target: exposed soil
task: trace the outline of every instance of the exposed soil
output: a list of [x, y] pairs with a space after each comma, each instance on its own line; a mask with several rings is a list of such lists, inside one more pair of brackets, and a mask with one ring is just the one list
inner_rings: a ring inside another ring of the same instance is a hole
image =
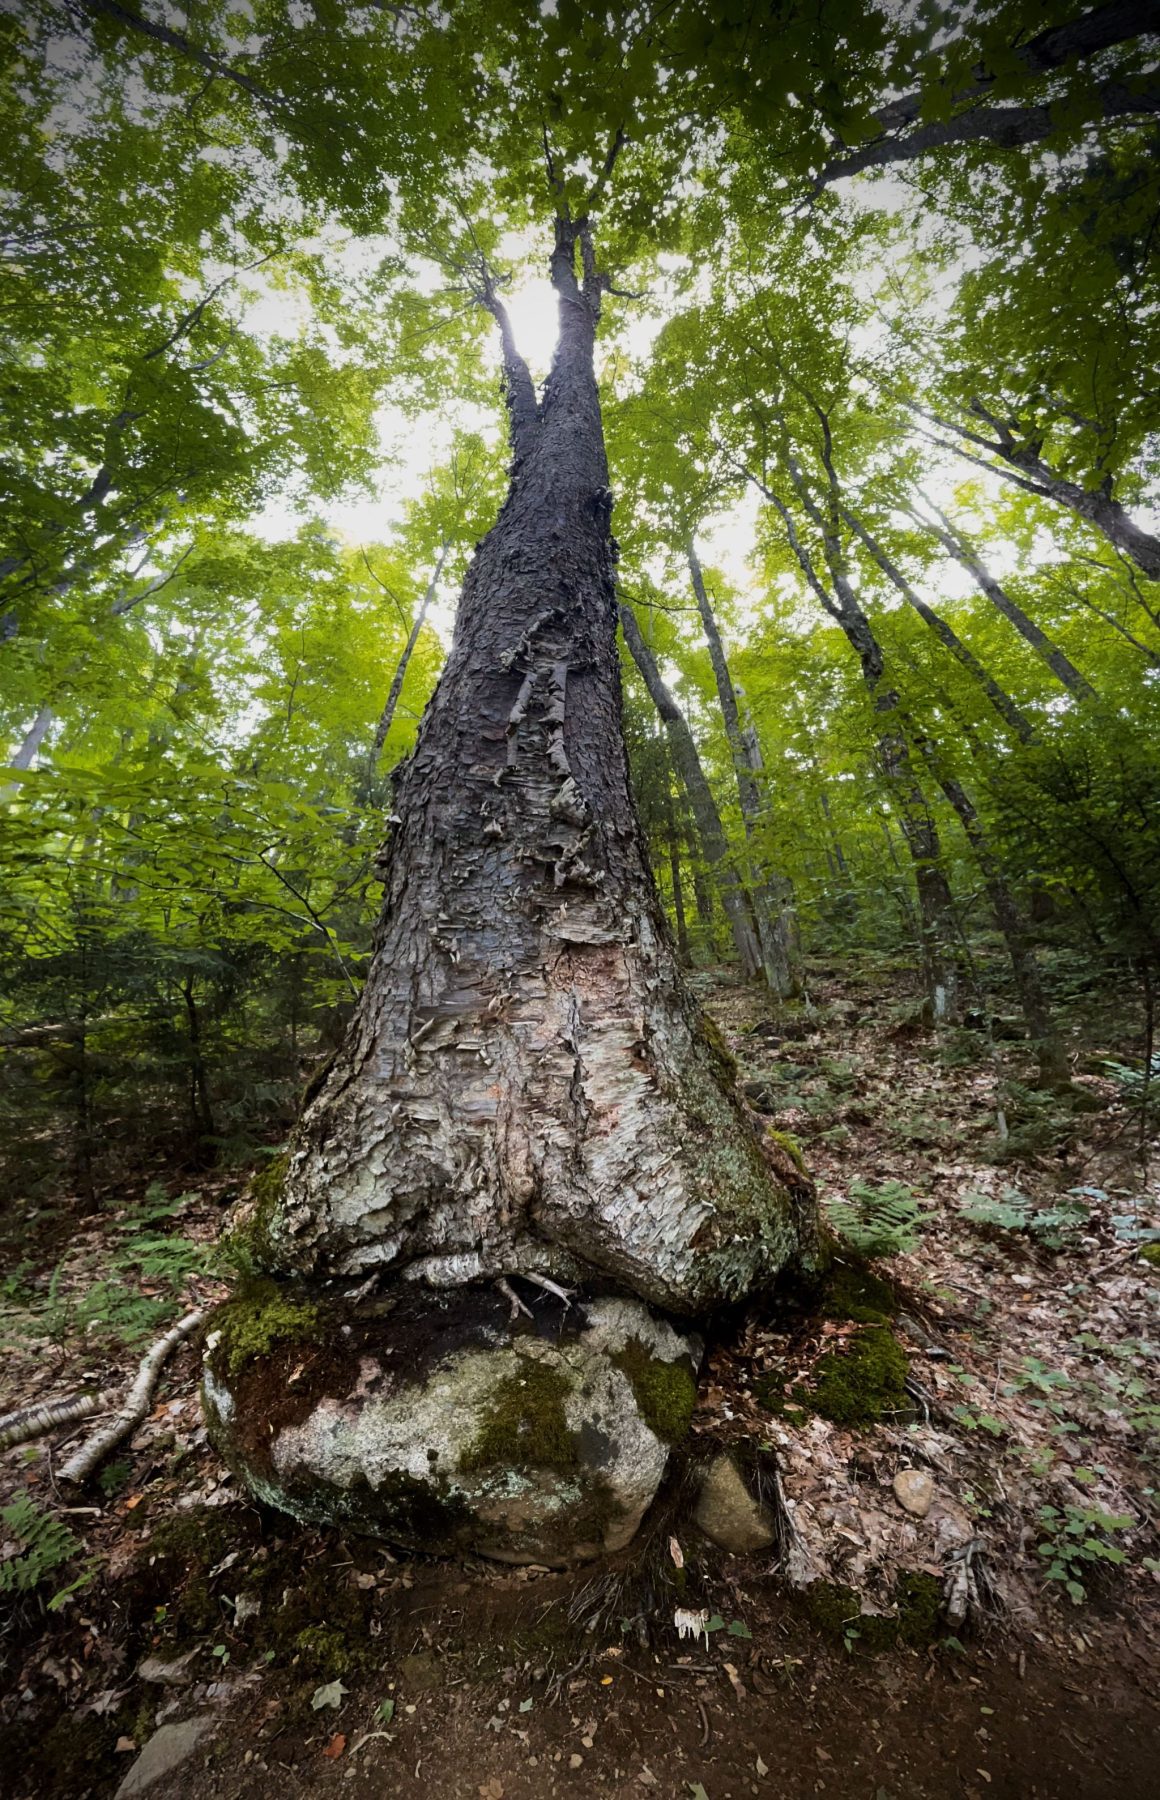
[[[617, 1565], [565, 1575], [413, 1560], [259, 1513], [236, 1494], [205, 1442], [195, 1397], [199, 1349], [187, 1345], [165, 1374], [151, 1418], [91, 1492], [58, 1492], [59, 1439], [0, 1457], [0, 1501], [22, 1489], [82, 1540], [71, 1560], [32, 1595], [3, 1595], [0, 1785], [12, 1797], [109, 1796], [159, 1722], [208, 1713], [214, 1726], [197, 1753], [151, 1791], [180, 1800], [325, 1792], [509, 1800], [555, 1795], [860, 1796], [875, 1800], [954, 1796], [1149, 1796], [1157, 1791], [1153, 1703], [1157, 1609], [1155, 1319], [1157, 1271], [1138, 1252], [1160, 1215], [1138, 1158], [1138, 1129], [1105, 1063], [1135, 1050], [1117, 997], [1076, 996], [1070, 1015], [1081, 1100], [1060, 1105], [1022, 1096], [1023, 1048], [963, 1032], [936, 1045], [904, 997], [884, 1021], [881, 976], [815, 970], [810, 1010], [767, 1020], [753, 992], [715, 978], [706, 995], [776, 1127], [795, 1134], [828, 1200], [894, 1180], [918, 1203], [914, 1249], [875, 1263], [908, 1364], [907, 1400], [866, 1425], [817, 1414], [818, 1370], [868, 1327], [834, 1307], [768, 1307], [724, 1325], [710, 1348], [695, 1427], [696, 1456], [727, 1446], [776, 1466], [785, 1504], [778, 1551], [732, 1559], [699, 1539], [678, 1474], [648, 1537]], [[160, 1319], [226, 1291], [204, 1259], [137, 1256], [150, 1233], [209, 1247], [231, 1187], [205, 1180], [170, 1219], [150, 1224], [138, 1193], [114, 1219], [68, 1221], [67, 1207], [5, 1220], [12, 1274], [0, 1298], [7, 1406], [123, 1381]], [[920, 1642], [871, 1653], [901, 1574], [943, 1580], [966, 1544], [976, 1571], [967, 1622], [933, 1621]], [[1120, 1556], [1072, 1566], [1086, 1592], [1072, 1600], [1043, 1552], [1045, 1509], [1085, 1508], [1123, 1523], [1093, 1532]], [[932, 1473], [938, 1496], [927, 1520], [908, 1519], [891, 1494], [892, 1475], [906, 1465]], [[971, 1219], [980, 1195], [1025, 1219], [1002, 1227]], [[675, 1608], [706, 1612], [708, 1637], [678, 1637]], [[180, 1666], [171, 1688], [140, 1677], [145, 1658]], [[85, 1573], [90, 1580], [53, 1613], [47, 1597]], [[1082, 1209], [1056, 1225], [1042, 1217], [1068, 1197]], [[819, 1594], [858, 1597], [822, 1610]], [[786, 1579], [791, 1538], [799, 1586]], [[1009, 1137], [996, 1143], [1000, 1101]]]

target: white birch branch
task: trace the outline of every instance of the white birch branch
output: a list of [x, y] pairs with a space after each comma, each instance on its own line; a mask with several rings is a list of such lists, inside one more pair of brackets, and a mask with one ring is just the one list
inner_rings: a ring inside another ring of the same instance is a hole
[[140, 1364], [137, 1375], [123, 1404], [111, 1420], [79, 1447], [59, 1470], [60, 1479], [80, 1484], [87, 1480], [111, 1451], [134, 1431], [146, 1416], [162, 1367], [173, 1352], [202, 1322], [205, 1316], [203, 1308], [187, 1314], [150, 1348]]
[[80, 1395], [65, 1399], [43, 1401], [13, 1411], [0, 1417], [0, 1451], [21, 1445], [60, 1427], [74, 1423], [116, 1405], [117, 1395], [110, 1391]]

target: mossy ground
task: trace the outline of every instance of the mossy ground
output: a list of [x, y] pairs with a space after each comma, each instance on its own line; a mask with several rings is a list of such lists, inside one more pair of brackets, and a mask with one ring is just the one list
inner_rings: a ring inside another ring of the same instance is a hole
[[898, 1307], [892, 1286], [860, 1262], [845, 1256], [833, 1259], [808, 1320], [826, 1319], [862, 1326], [835, 1350], [828, 1350], [814, 1361], [807, 1378], [788, 1387], [780, 1377], [765, 1377], [756, 1384], [756, 1395], [767, 1408], [781, 1414], [789, 1405], [845, 1425], [866, 1425], [909, 1410], [911, 1403], [905, 1389], [909, 1360], [890, 1328]]
[[680, 1443], [688, 1432], [696, 1399], [696, 1380], [685, 1360], [666, 1362], [653, 1355], [639, 1339], [633, 1337], [611, 1360], [628, 1378], [639, 1410], [649, 1427], [663, 1442], [673, 1445]]
[[830, 1638], [877, 1654], [903, 1644], [913, 1648], [929, 1642], [936, 1633], [942, 1611], [942, 1591], [939, 1579], [923, 1572], [903, 1570], [896, 1579], [892, 1595], [893, 1612], [880, 1614], [862, 1614], [860, 1595], [850, 1587], [818, 1580], [804, 1590], [804, 1607], [811, 1620]]
[[829, 1352], [819, 1358], [811, 1373], [810, 1388], [794, 1387], [794, 1398], [820, 1416], [842, 1425], [863, 1425], [906, 1411], [910, 1404], [905, 1387], [909, 1364], [905, 1353], [887, 1326], [872, 1325], [862, 1328], [840, 1351]]

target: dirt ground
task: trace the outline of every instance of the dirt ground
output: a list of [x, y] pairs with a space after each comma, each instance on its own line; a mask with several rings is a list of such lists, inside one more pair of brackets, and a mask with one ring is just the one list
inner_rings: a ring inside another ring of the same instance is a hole
[[[858, 1329], [816, 1307], [769, 1305], [724, 1324], [710, 1345], [695, 1428], [695, 1454], [758, 1455], [779, 1471], [780, 1541], [758, 1557], [730, 1557], [701, 1540], [674, 1492], [663, 1521], [617, 1565], [567, 1575], [411, 1559], [262, 1514], [238, 1495], [206, 1444], [197, 1405], [198, 1346], [183, 1347], [166, 1372], [147, 1424], [81, 1494], [56, 1480], [66, 1434], [0, 1456], [0, 1502], [22, 1493], [76, 1539], [68, 1558], [32, 1591], [1, 1593], [0, 1791], [13, 1797], [105, 1800], [159, 1725], [196, 1717], [208, 1722], [196, 1751], [148, 1791], [178, 1800], [339, 1793], [500, 1800], [589, 1793], [709, 1800], [751, 1795], [917, 1800], [942, 1796], [1145, 1797], [1160, 1791], [1153, 1731], [1158, 1606], [1156, 1329], [1157, 1269], [1139, 1255], [1160, 1217], [1117, 1062], [1139, 1054], [1123, 997], [1091, 994], [1076, 980], [1068, 1015], [1079, 1099], [1050, 1104], [1025, 1088], [1026, 1058], [997, 1021], [935, 1042], [904, 989], [883, 1013], [884, 971], [815, 967], [808, 1006], [770, 1018], [757, 995], [718, 975], [700, 981], [762, 1111], [798, 1141], [829, 1205], [868, 1192], [911, 1209], [910, 1244], [872, 1266], [890, 1283], [892, 1330], [908, 1356], [906, 1404], [870, 1422], [837, 1421], [812, 1411], [820, 1371]], [[99, 1222], [44, 1205], [3, 1221], [9, 1272], [0, 1291], [6, 1407], [125, 1381], [144, 1345], [181, 1308], [225, 1292], [211, 1249], [236, 1177], [129, 1194]], [[946, 1595], [960, 1566], [972, 1572], [966, 1621], [938, 1618], [890, 1643], [900, 1580], [922, 1576]], [[894, 1500], [891, 1478], [908, 1465], [932, 1474], [937, 1496], [928, 1519], [909, 1519]], [[5, 1514], [0, 1570], [28, 1545]], [[680, 1638], [676, 1608], [703, 1612], [704, 1635]]]

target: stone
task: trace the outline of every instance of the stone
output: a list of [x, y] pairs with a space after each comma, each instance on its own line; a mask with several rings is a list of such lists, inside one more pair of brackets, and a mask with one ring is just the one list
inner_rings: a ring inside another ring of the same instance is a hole
[[732, 1458], [722, 1452], [708, 1467], [703, 1478], [694, 1515], [694, 1522], [713, 1543], [733, 1554], [747, 1554], [767, 1548], [775, 1542], [776, 1533], [771, 1515], [750, 1493]]
[[[229, 1302], [212, 1320], [203, 1379], [203, 1404], [211, 1441], [256, 1497], [306, 1523], [344, 1522], [368, 1535], [430, 1554], [479, 1553], [502, 1561], [563, 1567], [626, 1547], [661, 1485], [672, 1445], [684, 1437], [691, 1419], [701, 1340], [678, 1332], [638, 1300], [608, 1295], [569, 1304], [542, 1294], [532, 1298], [533, 1317], [512, 1317], [508, 1300], [489, 1284], [433, 1293], [408, 1284], [367, 1309], [329, 1301], [303, 1306], [269, 1283], [255, 1300]], [[260, 1309], [265, 1304], [278, 1330], [264, 1329]]]
[[151, 1735], [116, 1791], [115, 1800], [131, 1800], [177, 1769], [195, 1750], [216, 1722], [213, 1716], [202, 1714], [184, 1721], [165, 1724]]
[[895, 1497], [906, 1513], [916, 1518], [925, 1518], [933, 1502], [935, 1491], [935, 1484], [929, 1472], [908, 1468], [897, 1472], [893, 1479], [892, 1486]]

